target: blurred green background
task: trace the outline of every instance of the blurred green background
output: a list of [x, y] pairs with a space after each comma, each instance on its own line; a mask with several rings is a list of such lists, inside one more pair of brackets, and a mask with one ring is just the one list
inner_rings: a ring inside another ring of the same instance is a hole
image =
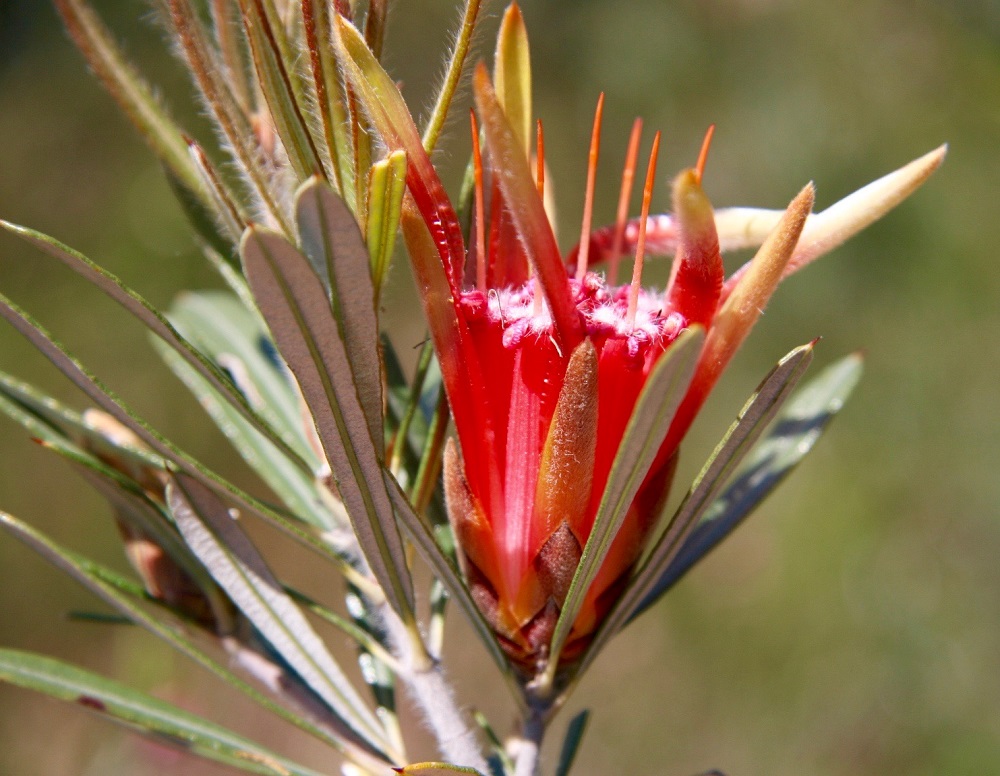
[[[750, 522], [606, 653], [570, 704], [595, 711], [577, 774], [692, 774], [718, 767], [730, 776], [1000, 774], [1000, 446], [997, 420], [1000, 301], [1000, 5], [994, 0], [675, 0], [524, 0], [523, 9], [532, 35], [537, 111], [546, 123], [547, 149], [567, 244], [578, 224], [590, 118], [598, 92], [608, 93], [597, 221], [612, 220], [618, 172], [633, 115], [664, 131], [658, 204], [665, 207], [668, 175], [693, 161], [706, 125], [718, 123], [705, 186], [715, 203], [781, 207], [808, 180], [816, 180], [820, 207], [947, 140], [952, 146], [946, 164], [912, 200], [837, 252], [784, 285], [703, 415], [685, 449], [681, 477], [696, 470], [760, 376], [790, 348], [822, 334], [818, 365], [859, 347], [867, 351], [867, 374], [855, 397], [812, 456]], [[45, 1], [0, 0], [0, 217], [54, 234], [102, 263], [161, 306], [182, 288], [216, 286], [151, 156], [85, 69]], [[0, 535], [0, 644], [55, 654], [136, 684], [334, 771], [323, 752], [272, 724], [146, 635], [134, 630], [66, 621], [68, 610], [102, 608], [83, 591], [12, 540]], [[0, 287], [39, 316], [98, 373], [176, 441], [245, 485], [252, 481], [199, 410], [160, 364], [140, 327], [47, 258], [6, 236], [0, 240]], [[227, 772], [149, 745], [79, 711], [3, 685], [0, 689], [0, 774], [211, 774]], [[123, 567], [107, 508], [65, 467], [0, 418], [0, 506], [105, 562]], [[426, 106], [457, 11], [447, 0], [396, 0], [389, 35], [389, 64], [414, 106]], [[142, 2], [96, 2], [185, 124], [204, 137], [204, 123]], [[463, 700], [484, 707], [502, 728], [512, 714], [501, 687], [456, 620], [449, 665]], [[0, 328], [0, 366], [82, 407], [72, 388], [8, 327]], [[453, 185], [467, 153], [462, 108], [441, 161]], [[391, 319], [405, 323], [414, 313], [406, 269], [398, 268]], [[494, 1], [479, 53], [487, 58], [502, 5]], [[279, 562], [291, 552], [275, 541]]]

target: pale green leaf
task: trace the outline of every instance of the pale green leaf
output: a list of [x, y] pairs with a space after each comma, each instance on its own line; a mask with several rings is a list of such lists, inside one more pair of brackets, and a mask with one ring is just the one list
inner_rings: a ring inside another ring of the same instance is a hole
[[183, 629], [165, 619], [161, 614], [153, 615], [135, 602], [144, 597], [144, 592], [137, 586], [122, 584], [118, 576], [72, 551], [65, 549], [40, 532], [0, 510], [0, 526], [51, 563], [71, 576], [129, 619], [165, 641], [178, 651], [190, 658], [227, 684], [243, 693], [267, 710], [312, 735], [342, 751], [347, 751], [348, 743], [325, 727], [310, 721], [276, 702], [222, 665], [194, 642]]
[[296, 196], [296, 217], [300, 241], [304, 253], [329, 293], [333, 314], [347, 353], [351, 357], [347, 360], [377, 454], [383, 457], [382, 381], [380, 365], [378, 324], [369, 253], [353, 216], [344, 203], [330, 187], [318, 178], [313, 178], [300, 188]]
[[306, 470], [312, 474], [320, 471], [323, 462], [309, 440], [301, 399], [291, 376], [258, 316], [230, 294], [214, 291], [182, 292], [166, 313], [172, 324], [219, 368], [223, 370], [255, 411], [280, 433], [287, 443], [307, 465]]
[[708, 507], [724, 486], [741, 461], [778, 411], [810, 364], [813, 356], [814, 342], [794, 349], [784, 357], [762, 382], [746, 403], [704, 466], [643, 565], [606, 619], [601, 632], [592, 644], [586, 663], [590, 660], [607, 640], [635, 616], [637, 608], [675, 556]]
[[321, 441], [366, 560], [384, 590], [387, 600], [407, 624], [413, 622], [413, 590], [404, 550], [382, 474], [382, 466], [363, 405], [352, 377], [351, 360], [325, 290], [306, 257], [279, 235], [252, 228], [247, 230], [241, 248], [246, 275], [277, 345], [296, 378], [314, 420]]
[[636, 609], [633, 618], [643, 612], [680, 579], [684, 574], [739, 525], [774, 489], [811, 450], [833, 417], [839, 412], [860, 378], [862, 369], [862, 358], [854, 353], [830, 366], [793, 396], [776, 420], [770, 433], [754, 447], [728, 487], [711, 505], [697, 527]]
[[162, 348], [161, 356], [195, 396], [200, 404], [248, 464], [277, 495], [289, 511], [297, 518], [326, 531], [340, 531], [349, 523], [345, 512], [335, 509], [339, 504], [328, 490], [325, 498], [321, 492], [326, 486], [294, 464], [267, 439], [241, 417], [196, 373], [192, 370], [171, 351]]
[[1, 227], [32, 243], [76, 272], [123, 307], [180, 356], [203, 377], [250, 423], [295, 461], [301, 461], [301, 455], [290, 447], [283, 436], [258, 414], [245, 397], [223, 373], [173, 327], [157, 310], [138, 294], [125, 285], [115, 276], [79, 253], [51, 237], [27, 228], [0, 221]]
[[234, 519], [225, 503], [209, 490], [186, 475], [178, 475], [167, 489], [167, 502], [179, 529], [192, 550], [234, 602], [280, 655], [343, 722], [348, 731], [371, 746], [384, 751], [387, 743], [382, 729], [348, 681], [323, 642], [268, 568], [264, 560]]
[[[150, 426], [108, 389], [30, 316], [0, 293], [0, 314], [98, 406], [137, 435], [142, 441], [172, 464], [196, 478], [208, 487], [233, 500], [250, 513], [271, 523], [290, 536], [334, 563], [345, 576], [350, 576], [351, 570], [331, 547], [312, 533], [308, 532], [279, 512], [238, 488], [179, 449]], [[355, 582], [370, 589], [371, 585], [362, 577], [356, 577]]]
[[10, 649], [0, 649], [0, 681], [30, 689], [72, 703], [140, 733], [152, 737], [157, 743], [170, 745], [188, 753], [234, 767], [245, 772], [270, 776], [321, 776], [318, 772], [300, 765], [218, 725], [144, 693], [63, 662], [31, 653]]

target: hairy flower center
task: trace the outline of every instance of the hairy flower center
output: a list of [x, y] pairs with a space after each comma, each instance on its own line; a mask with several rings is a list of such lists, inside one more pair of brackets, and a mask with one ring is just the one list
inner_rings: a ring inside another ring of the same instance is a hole
[[[609, 287], [601, 275], [588, 271], [582, 281], [569, 280], [571, 293], [588, 337], [599, 347], [610, 340], [624, 341], [628, 355], [640, 366], [651, 346], [662, 352], [684, 329], [688, 322], [680, 313], [666, 309], [663, 293], [640, 289], [634, 320], [630, 320], [628, 314], [630, 285]], [[490, 327], [501, 327], [503, 347], [514, 350], [528, 339], [532, 341], [547, 340], [554, 336], [554, 323], [547, 305], [540, 304], [536, 296], [541, 291], [533, 279], [518, 286], [493, 289], [487, 291], [469, 290], [462, 292], [460, 301], [469, 321], [486, 321]]]

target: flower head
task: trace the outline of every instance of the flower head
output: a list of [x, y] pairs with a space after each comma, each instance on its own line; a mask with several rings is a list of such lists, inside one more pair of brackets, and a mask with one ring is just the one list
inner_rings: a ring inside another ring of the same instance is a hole
[[[637, 121], [623, 175], [622, 204], [616, 225], [590, 232], [590, 210], [599, 150], [601, 101], [595, 118], [581, 241], [565, 258], [560, 252], [546, 208], [544, 145], [540, 124], [533, 154], [526, 32], [515, 4], [504, 17], [493, 79], [481, 64], [474, 75], [474, 97], [486, 147], [479, 149], [479, 127], [473, 117], [474, 216], [467, 241], [396, 87], [346, 23], [338, 30], [348, 77], [387, 147], [407, 153], [408, 171], [402, 226], [441, 367], [458, 439], [445, 453], [445, 492], [465, 574], [476, 600], [512, 661], [531, 677], [547, 663], [553, 632], [601, 504], [616, 455], [650, 372], [686, 331], [703, 330], [704, 340], [684, 396], [585, 595], [557, 659], [569, 664], [580, 656], [628, 579], [668, 495], [679, 445], [715, 382], [753, 325], [780, 279], [882, 215], [921, 183], [940, 162], [942, 149], [883, 179], [823, 213], [811, 216], [814, 189], [808, 184], [783, 212], [742, 209], [714, 212], [701, 187], [708, 141], [696, 166], [679, 174], [672, 187], [673, 216], [649, 216], [659, 136], [649, 159], [640, 218], [626, 221], [641, 124]], [[663, 292], [640, 287], [646, 249], [675, 254], [669, 284]], [[751, 244], [761, 245], [753, 261], [726, 281], [721, 250]], [[635, 250], [632, 282], [616, 283], [618, 256]], [[591, 270], [606, 261], [607, 276]]]

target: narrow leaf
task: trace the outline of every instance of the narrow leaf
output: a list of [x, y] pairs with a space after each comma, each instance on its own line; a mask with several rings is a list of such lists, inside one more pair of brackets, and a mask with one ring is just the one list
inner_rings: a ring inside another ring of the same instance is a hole
[[568, 592], [552, 637], [546, 681], [550, 682], [554, 678], [559, 656], [592, 583], [637, 491], [649, 470], [692, 378], [704, 338], [701, 328], [690, 328], [680, 335], [654, 366], [639, 396], [609, 473], [606, 487], [597, 510], [593, 526]]
[[327, 531], [342, 529], [348, 524], [346, 513], [341, 510], [343, 520], [330, 508], [332, 499], [323, 499], [320, 489], [326, 487], [296, 466], [268, 440], [230, 408], [206, 382], [171, 351], [164, 349], [161, 354], [169, 366], [195, 396], [200, 404], [245, 460], [297, 518]]
[[583, 710], [573, 717], [568, 726], [555, 773], [555, 776], [568, 776], [573, 764], [588, 723], [590, 714], [589, 710]]
[[244, 0], [241, 4], [243, 11], [243, 18], [260, 86], [288, 159], [299, 180], [304, 181], [313, 175], [323, 172], [321, 159], [302, 111], [301, 102], [295, 88], [296, 73], [286, 67], [280, 42], [284, 32], [272, 25], [259, 0]]
[[179, 475], [167, 489], [168, 505], [185, 540], [223, 589], [272, 646], [306, 683], [343, 721], [348, 731], [375, 748], [385, 749], [386, 743], [383, 731], [348, 681], [320, 638], [268, 568], [259, 553], [229, 513], [228, 507], [209, 490], [185, 475]]
[[157, 155], [174, 175], [207, 206], [209, 202], [188, 156], [182, 131], [169, 116], [157, 99], [149, 85], [138, 76], [114, 41], [112, 35], [89, 5], [81, 0], [55, 0], [55, 4], [71, 36], [90, 66]]
[[291, 375], [276, 349], [261, 319], [242, 302], [225, 293], [213, 291], [183, 292], [173, 303], [167, 313], [170, 322], [195, 347], [215, 364], [246, 398], [252, 409], [277, 430], [300, 458], [306, 462], [305, 473], [313, 474], [321, 470], [322, 458], [313, 448], [308, 437], [299, 394]]
[[351, 164], [352, 150], [347, 128], [350, 124], [346, 94], [330, 36], [332, 28], [331, 14], [333, 7], [328, 0], [302, 0], [303, 33], [310, 56], [311, 69], [317, 105], [323, 122], [324, 138], [332, 166], [333, 180], [350, 208], [355, 209], [354, 169]]
[[384, 481], [375, 441], [354, 381], [343, 333], [331, 310], [328, 295], [306, 258], [279, 235], [249, 228], [240, 247], [247, 277], [279, 348], [296, 377], [308, 405], [359, 542], [374, 575], [384, 589], [387, 600], [406, 623], [413, 622], [413, 591], [404, 551]]
[[108, 580], [117, 576], [85, 558], [58, 545], [46, 536], [8, 514], [0, 510], [0, 527], [6, 530], [54, 565], [67, 573], [129, 619], [164, 640], [181, 653], [193, 660], [223, 681], [246, 695], [267, 710], [343, 752], [350, 748], [342, 738], [280, 705], [222, 665], [202, 649], [177, 626], [167, 622], [161, 614], [151, 614], [135, 602], [136, 596], [142, 597], [143, 591], [138, 587], [131, 593], [123, 592], [123, 587]]
[[861, 357], [855, 354], [847, 357], [829, 367], [795, 395], [778, 417], [771, 432], [753, 449], [729, 486], [713, 503], [698, 526], [634, 612], [633, 619], [654, 603], [698, 562], [741, 523], [780, 483], [813, 447], [832, 418], [838, 413], [860, 378], [862, 365]]
[[268, 776], [320, 776], [319, 772], [306, 768], [218, 725], [139, 691], [68, 664], [43, 656], [11, 649], [0, 649], [0, 681], [37, 691], [61, 700], [70, 702], [140, 733], [194, 755], [225, 764], [246, 772]]
[[481, 3], [481, 0], [465, 0], [459, 31], [454, 38], [454, 45], [446, 60], [448, 64], [446, 73], [426, 127], [422, 137], [422, 144], [427, 153], [431, 153], [435, 148], [446, 120], [448, 111], [461, 79], [462, 73], [472, 40]]
[[810, 343], [794, 350], [783, 358], [761, 383], [745, 405], [698, 475], [685, 498], [643, 565], [609, 615], [589, 650], [585, 662], [592, 660], [602, 645], [635, 616], [640, 606], [709, 506], [724, 486], [741, 461], [778, 411], [810, 364], [815, 343]]
[[258, 414], [243, 395], [221, 371], [190, 343], [150, 304], [111, 273], [103, 269], [86, 257], [47, 235], [0, 220], [0, 227], [30, 242], [60, 261], [96, 287], [124, 308], [171, 348], [214, 387], [240, 414], [293, 460], [307, 466], [297, 451], [291, 448], [286, 439]]
[[250, 187], [267, 213], [287, 231], [288, 225], [285, 215], [272, 192], [272, 180], [265, 168], [250, 117], [234, 93], [232, 87], [225, 77], [226, 69], [219, 56], [212, 46], [209, 33], [191, 0], [164, 0], [169, 6], [174, 38], [179, 42], [187, 64], [216, 124], [232, 149], [234, 158]]
[[[59, 343], [51, 338], [33, 319], [0, 293], [0, 316], [7, 320], [84, 393], [102, 409], [133, 432], [154, 451], [216, 492], [232, 499], [251, 514], [258, 516], [340, 567], [344, 565], [343, 559], [326, 543], [312, 533], [304, 531], [285, 516], [230, 483], [175, 446], [150, 426], [108, 389]], [[357, 583], [373, 587], [363, 578], [359, 578]], [[343, 574], [350, 570], [341, 568]]]
[[321, 180], [314, 178], [301, 187], [296, 196], [296, 216], [300, 240], [304, 253], [329, 292], [333, 313], [347, 353], [351, 355], [348, 363], [377, 454], [383, 457], [382, 383], [378, 343], [378, 329], [369, 253], [353, 216], [342, 200]]

